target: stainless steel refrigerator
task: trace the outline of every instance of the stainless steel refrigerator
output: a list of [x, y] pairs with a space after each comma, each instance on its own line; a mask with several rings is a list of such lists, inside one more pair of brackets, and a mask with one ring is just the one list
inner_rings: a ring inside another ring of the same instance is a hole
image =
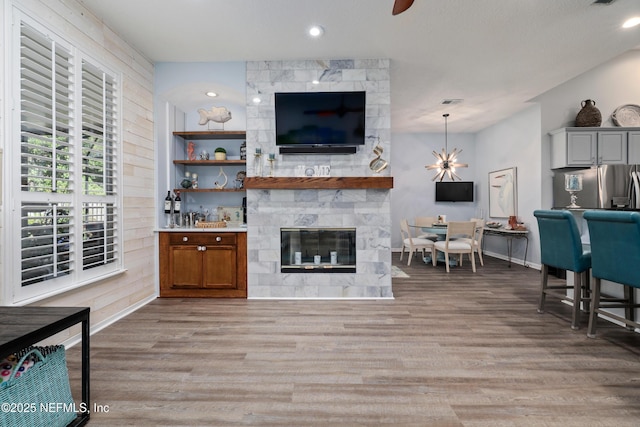
[[582, 191], [576, 192], [577, 198], [577, 203], [581, 208], [590, 209], [600, 208], [605, 209], [640, 210], [640, 165], [603, 165], [598, 167], [586, 168], [566, 168], [555, 171], [553, 179], [553, 203], [555, 208], [563, 208], [570, 205], [570, 194], [565, 188], [565, 174], [577, 174], [582, 175]]

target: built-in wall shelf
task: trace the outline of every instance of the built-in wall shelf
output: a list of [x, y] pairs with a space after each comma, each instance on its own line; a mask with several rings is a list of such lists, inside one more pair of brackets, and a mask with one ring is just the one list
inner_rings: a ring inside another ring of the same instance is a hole
[[198, 140], [230, 139], [246, 139], [246, 131], [225, 131], [221, 130], [219, 131], [177, 131], [173, 132], [173, 136], [179, 136], [185, 139]]
[[244, 183], [245, 189], [389, 189], [393, 188], [393, 177], [246, 177]]
[[246, 165], [246, 160], [233, 159], [231, 160], [173, 160], [173, 163], [177, 165], [177, 164], [197, 166], [199, 165], [203, 166], [220, 165]]

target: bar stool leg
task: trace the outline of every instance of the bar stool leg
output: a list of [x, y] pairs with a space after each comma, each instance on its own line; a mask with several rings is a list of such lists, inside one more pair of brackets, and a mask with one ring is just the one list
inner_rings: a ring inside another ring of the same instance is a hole
[[547, 285], [548, 281], [548, 265], [542, 264], [541, 276], [540, 291], [540, 295], [538, 309], [537, 308], [538, 313], [544, 313], [544, 306], [545, 302]]
[[572, 319], [571, 328], [575, 330], [579, 329], [579, 316], [581, 303], [582, 289], [582, 279], [582, 273], [578, 273], [574, 272], [573, 301], [572, 315]]
[[596, 325], [599, 307], [600, 300], [600, 296], [601, 280], [595, 277], [593, 289], [591, 293], [591, 307], [589, 316], [589, 320], [587, 336], [590, 338], [596, 338]]
[[586, 313], [590, 313], [591, 290], [590, 271], [588, 268], [583, 274], [582, 299], [582, 310]]
[[[625, 319], [635, 322], [635, 309], [634, 305], [635, 301], [635, 294], [634, 292], [635, 288], [628, 286], [624, 286], [624, 296], [626, 300], [625, 307]], [[633, 332], [635, 329], [635, 327], [627, 324], [625, 328]]]

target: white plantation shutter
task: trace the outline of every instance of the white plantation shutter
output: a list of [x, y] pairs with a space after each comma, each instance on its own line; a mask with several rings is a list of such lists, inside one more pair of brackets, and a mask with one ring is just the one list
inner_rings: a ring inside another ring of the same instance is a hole
[[83, 128], [82, 169], [83, 193], [89, 195], [116, 195], [116, 155], [115, 150], [117, 129], [116, 98], [114, 79], [90, 64], [83, 62], [82, 71], [82, 122]]
[[118, 132], [116, 89], [114, 79], [93, 65], [83, 61], [82, 68], [82, 176], [83, 246], [83, 269], [90, 269], [116, 260], [118, 247], [116, 197], [118, 189], [117, 178], [116, 136]]
[[51, 205], [47, 203], [31, 203], [23, 202], [21, 217], [22, 227], [21, 250], [22, 287], [68, 274], [72, 271], [72, 254], [70, 242], [72, 242], [73, 224], [72, 210], [68, 204]]
[[71, 126], [73, 113], [71, 105], [72, 89], [72, 70], [69, 53], [25, 24], [21, 25], [20, 74], [22, 163], [22, 190], [40, 192], [69, 192], [70, 168], [70, 136], [73, 130]]
[[85, 270], [105, 264], [114, 262], [117, 258], [118, 241], [117, 234], [118, 234], [116, 209], [113, 204], [83, 203], [83, 246], [82, 265]]
[[73, 70], [70, 53], [23, 22], [20, 28], [20, 104], [21, 166], [21, 285], [25, 286], [66, 275], [73, 271], [72, 220], [71, 213], [73, 208], [70, 195], [72, 190], [71, 175], [73, 171], [72, 142], [72, 116]]
[[87, 283], [122, 269], [119, 209], [119, 86], [116, 78], [72, 48], [68, 47], [21, 19], [19, 38], [20, 63], [18, 72], [20, 92], [20, 155], [19, 169], [20, 227], [16, 235], [20, 241], [19, 285], [25, 296], [43, 295], [81, 283]]

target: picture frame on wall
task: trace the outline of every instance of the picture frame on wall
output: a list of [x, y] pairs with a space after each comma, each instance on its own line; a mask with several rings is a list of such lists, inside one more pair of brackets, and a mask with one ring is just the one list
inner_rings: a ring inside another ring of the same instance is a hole
[[508, 218], [511, 216], [517, 216], [517, 175], [515, 166], [510, 168], [489, 172], [489, 216], [495, 218]]

